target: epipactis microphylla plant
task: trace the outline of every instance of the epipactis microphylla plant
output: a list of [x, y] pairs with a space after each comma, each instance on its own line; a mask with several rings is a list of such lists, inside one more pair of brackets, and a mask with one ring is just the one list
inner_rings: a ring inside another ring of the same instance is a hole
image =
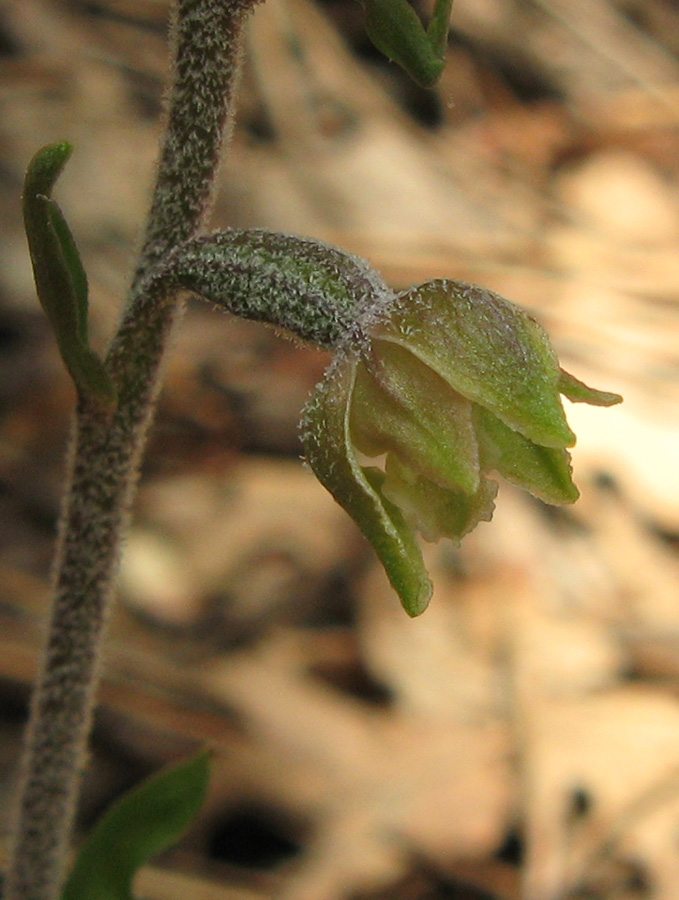
[[[172, 79], [167, 94], [166, 122], [147, 223], [121, 320], [106, 352], [100, 354], [90, 343], [88, 283], [76, 243], [51, 190], [72, 150], [68, 142], [53, 143], [35, 155], [26, 175], [23, 209], [37, 291], [78, 394], [66, 490], [60, 521], [47, 638], [32, 700], [12, 844], [4, 885], [4, 900], [87, 900], [91, 897], [128, 900], [137, 866], [181, 831], [199, 804], [207, 775], [204, 760], [175, 771], [116, 808], [87, 846], [62, 893], [80, 779], [85, 761], [116, 574], [146, 438], [160, 387], [164, 354], [189, 292], [234, 315], [264, 322], [335, 354], [331, 366], [305, 407], [301, 435], [308, 465], [371, 541], [406, 611], [415, 617], [425, 609], [432, 591], [417, 538], [458, 540], [492, 515], [497, 486], [491, 477], [495, 472], [549, 503], [571, 503], [577, 498], [567, 449], [576, 441], [565, 419], [561, 398], [606, 406], [621, 401], [617, 395], [591, 389], [561, 370], [544, 330], [529, 315], [489, 290], [455, 281], [438, 279], [396, 294], [364, 260], [317, 240], [256, 229], [204, 233], [225, 139], [229, 131], [247, 19], [259, 0], [173, 0]], [[423, 85], [433, 84], [444, 67], [451, 0], [436, 0], [426, 29], [407, 0], [364, 0], [367, 30], [375, 44]], [[115, 845], [115, 862], [103, 876], [98, 857]], [[169, 786], [186, 798], [163, 809]]]
[[[580, 494], [573, 483], [568, 449], [576, 440], [566, 421], [560, 396], [605, 407], [621, 401], [618, 395], [591, 389], [562, 370], [545, 332], [535, 320], [507, 300], [480, 287], [450, 280], [435, 280], [378, 302], [375, 317], [367, 313], [361, 341], [339, 347], [334, 361], [306, 407], [303, 420], [303, 439], [308, 461], [320, 480], [357, 522], [376, 551], [407, 613], [416, 617], [427, 607], [432, 590], [414, 532], [433, 542], [443, 537], [458, 541], [480, 522], [492, 518], [497, 484], [487, 476], [494, 471], [550, 504], [572, 504]], [[361, 465], [360, 457], [385, 458], [384, 467]]]
[[[523, 310], [489, 290], [454, 280], [435, 280], [396, 294], [367, 262], [322, 241], [258, 229], [231, 229], [188, 240], [175, 248], [148, 275], [145, 306], [152, 308], [170, 303], [179, 291], [187, 291], [239, 317], [267, 322], [308, 342], [334, 351], [335, 360], [307, 404], [302, 421], [302, 439], [308, 463], [322, 483], [355, 520], [379, 556], [406, 611], [413, 617], [424, 611], [433, 592], [414, 532], [433, 542], [443, 537], [458, 541], [481, 521], [491, 520], [498, 484], [487, 476], [495, 471], [549, 504], [569, 504], [578, 498], [568, 451], [577, 439], [568, 426], [560, 396], [604, 407], [619, 403], [620, 396], [590, 388], [561, 369], [544, 329]], [[75, 364], [94, 355], [85, 343], [61, 342], [62, 352], [79, 388], [113, 403], [101, 366]], [[75, 246], [68, 230], [53, 227], [64, 220], [56, 202], [39, 194], [39, 209], [58, 249], [66, 233], [68, 250]], [[61, 330], [87, 333], [74, 313]], [[360, 458], [384, 458], [384, 466], [361, 465]], [[43, 301], [58, 334], [61, 318]], [[36, 279], [40, 284], [40, 256], [34, 251]], [[40, 154], [33, 168], [48, 169]], [[75, 300], [59, 309], [79, 308]]]
[[[182, 287], [239, 316], [266, 321], [335, 353], [335, 359], [304, 409], [302, 437], [307, 460], [315, 474], [358, 524], [378, 554], [406, 611], [414, 617], [426, 609], [432, 590], [415, 534], [416, 530], [431, 542], [443, 537], [457, 541], [492, 514], [498, 485], [487, 476], [494, 471], [550, 504], [570, 504], [577, 499], [568, 450], [576, 440], [567, 423], [560, 396], [604, 407], [620, 402], [619, 395], [591, 389], [562, 370], [544, 329], [527, 313], [488, 289], [451, 280], [435, 280], [396, 295], [365, 261], [319, 241], [260, 230], [228, 230], [181, 245], [151, 280], [150, 297], [171, 296]], [[384, 467], [360, 464], [361, 457], [384, 458]]]

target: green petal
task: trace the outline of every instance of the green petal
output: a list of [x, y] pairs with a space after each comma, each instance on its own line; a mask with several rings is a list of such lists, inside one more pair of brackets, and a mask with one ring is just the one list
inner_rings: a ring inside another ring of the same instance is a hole
[[351, 432], [357, 448], [368, 456], [379, 456], [388, 451], [393, 452], [412, 469], [442, 486], [460, 489], [468, 493], [476, 492], [479, 484], [479, 454], [472, 422], [471, 403], [450, 388], [449, 384], [402, 346], [377, 340], [373, 342], [372, 356], [358, 364], [350, 414]]
[[562, 369], [561, 368], [559, 382], [559, 391], [573, 402], [584, 402], [591, 405], [608, 407], [622, 402], [622, 396], [615, 393], [607, 392], [591, 388], [587, 385]]
[[526, 490], [545, 502], [556, 505], [574, 503], [580, 494], [572, 479], [570, 455], [566, 449], [537, 446], [517, 432], [509, 428], [491, 413], [481, 407], [474, 406], [474, 415], [484, 471], [497, 470], [504, 478]]
[[494, 510], [494, 501], [498, 487], [497, 483], [481, 478], [477, 490], [469, 494], [459, 489], [446, 489], [404, 466], [394, 456], [388, 455], [386, 466], [386, 479], [383, 490], [384, 496], [399, 506], [410, 523], [421, 532], [425, 539], [432, 542], [444, 537], [458, 541], [477, 526], [480, 521], [490, 521]]
[[381, 559], [391, 583], [398, 594], [407, 613], [415, 617], [426, 609], [433, 590], [415, 536], [398, 509], [382, 496], [379, 489], [382, 474], [373, 470], [363, 470], [357, 462], [350, 437], [349, 414], [356, 370], [356, 361], [338, 357], [315, 390], [303, 413], [302, 438], [308, 463], [320, 481], [356, 522]]
[[546, 334], [539, 324], [526, 313], [495, 293], [473, 285], [447, 280], [436, 280], [400, 294], [390, 316], [375, 329], [375, 337], [400, 343], [438, 372], [457, 391], [472, 401], [487, 408], [510, 427], [535, 443], [550, 447], [573, 446], [575, 438], [567, 423], [559, 395], [559, 371], [558, 361]]

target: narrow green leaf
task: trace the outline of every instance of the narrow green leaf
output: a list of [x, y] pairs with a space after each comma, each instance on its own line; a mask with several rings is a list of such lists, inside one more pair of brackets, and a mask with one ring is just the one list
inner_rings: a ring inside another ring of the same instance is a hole
[[36, 195], [31, 202], [31, 223], [26, 219], [26, 229], [38, 298], [53, 328], [60, 346], [65, 345], [67, 350], [70, 343], [80, 343], [78, 303], [73, 280], [65, 262], [61, 245], [53, 225], [53, 213], [54, 201], [44, 195]]
[[434, 53], [444, 60], [447, 47], [451, 12], [453, 0], [436, 0], [435, 6], [431, 21], [427, 29], [427, 35]]
[[63, 258], [63, 250], [55, 226], [54, 201], [50, 200], [52, 188], [72, 152], [72, 146], [65, 141], [44, 147], [36, 153], [28, 167], [25, 178], [23, 200], [24, 222], [39, 300], [57, 333], [61, 330], [67, 335], [78, 319], [76, 291], [70, 271]]
[[34, 197], [41, 195], [49, 196], [62, 170], [72, 153], [73, 149], [72, 145], [66, 141], [61, 141], [43, 147], [35, 154], [28, 167], [25, 178], [24, 189], [24, 210], [29, 219], [31, 215], [31, 206]]
[[88, 295], [89, 291], [87, 277], [80, 255], [69, 227], [59, 206], [54, 200], [49, 199], [48, 213], [53, 231], [59, 243], [63, 261], [69, 274], [75, 301], [75, 311], [78, 334], [81, 342], [86, 344], [88, 340]]
[[54, 331], [62, 358], [79, 392], [94, 396], [107, 407], [115, 404], [115, 393], [103, 363], [88, 345], [88, 291], [87, 278], [73, 236], [57, 203], [51, 197], [51, 192], [57, 179], [72, 151], [71, 144], [60, 142], [41, 149], [30, 163], [26, 174], [23, 199], [24, 221], [38, 297]]
[[[450, 13], [451, 0], [438, 0], [431, 26], [431, 34], [425, 31], [415, 11], [406, 0], [364, 0], [366, 11], [365, 28], [372, 42], [386, 56], [401, 66], [416, 82], [428, 88], [437, 82], [445, 66], [445, 42], [442, 38], [443, 18]], [[444, 33], [447, 37], [447, 19]]]
[[80, 850], [62, 893], [61, 900], [132, 900], [132, 884], [135, 874], [151, 857], [175, 843], [194, 819], [204, 802], [210, 775], [210, 752], [202, 752], [196, 756], [152, 777], [121, 798], [106, 812]]

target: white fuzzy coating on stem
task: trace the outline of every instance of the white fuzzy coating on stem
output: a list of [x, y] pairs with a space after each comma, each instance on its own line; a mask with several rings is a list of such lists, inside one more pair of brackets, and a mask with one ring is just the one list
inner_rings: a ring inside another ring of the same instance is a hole
[[346, 346], [356, 349], [367, 342], [369, 329], [381, 316], [386, 315], [397, 298], [381, 277], [365, 260], [320, 240], [258, 229], [244, 230], [229, 229], [200, 237], [177, 247], [152, 278], [148, 291], [150, 302], [157, 296], [171, 297], [180, 289], [192, 292], [221, 309], [243, 318], [265, 322], [321, 347], [336, 349]]
[[4, 900], [58, 900], [99, 679], [102, 646], [120, 550], [120, 539], [128, 520], [139, 464], [160, 381], [160, 366], [168, 335], [179, 310], [178, 303], [147, 304], [144, 297], [144, 276], [170, 248], [196, 234], [205, 222], [232, 104], [245, 17], [257, 0], [178, 0], [174, 33], [175, 61], [165, 139], [143, 248], [124, 318], [107, 357], [107, 366], [118, 390], [119, 404], [109, 416], [82, 397], [79, 403], [70, 462], [70, 482], [61, 519], [47, 644], [33, 698], [17, 808], [17, 824], [4, 892]]
[[167, 126], [158, 164], [157, 178], [148, 222], [134, 284], [140, 285], [144, 276], [167, 251], [198, 232], [211, 211], [222, 146], [232, 122], [233, 97], [237, 86], [241, 52], [241, 34], [245, 16], [260, 0], [180, 0], [173, 15], [172, 30], [173, 42], [177, 48]]

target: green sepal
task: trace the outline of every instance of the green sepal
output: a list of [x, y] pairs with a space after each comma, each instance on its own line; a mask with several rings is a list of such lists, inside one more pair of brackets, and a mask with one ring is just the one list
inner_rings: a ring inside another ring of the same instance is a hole
[[450, 13], [453, 0], [437, 0], [431, 23], [426, 31], [414, 10], [406, 0], [364, 0], [366, 11], [365, 28], [372, 42], [383, 54], [403, 68], [420, 85], [430, 87], [437, 82], [444, 69]]
[[307, 461], [319, 480], [357, 523], [381, 560], [391, 583], [400, 598], [405, 611], [413, 617], [422, 613], [429, 603], [432, 588], [416, 538], [399, 509], [382, 495], [381, 490], [384, 474], [377, 469], [360, 467], [354, 452], [350, 430], [350, 407], [356, 374], [356, 360], [337, 357], [305, 408], [302, 421], [302, 437]]
[[620, 394], [593, 389], [561, 368], [559, 380], [559, 391], [572, 402], [583, 402], [588, 404], [597, 406], [608, 407], [621, 403], [623, 398]]
[[559, 395], [559, 365], [547, 334], [535, 320], [518, 307], [491, 291], [466, 283], [442, 279], [428, 282], [398, 295], [396, 308], [391, 311], [389, 318], [375, 330], [375, 337], [396, 342], [406, 347], [447, 381], [453, 389], [471, 401], [489, 409], [508, 426], [533, 442], [546, 447], [566, 447], [575, 444], [575, 436], [568, 426]]
[[50, 196], [53, 187], [72, 151], [72, 146], [65, 141], [42, 148], [30, 163], [26, 174], [23, 201], [24, 221], [38, 298], [53, 328], [61, 356], [79, 392], [92, 397], [107, 408], [115, 404], [115, 391], [102, 361], [88, 345], [88, 288], [86, 275], [73, 237], [58, 204]]
[[210, 753], [203, 751], [188, 760], [153, 776], [115, 802], [103, 816], [81, 848], [61, 894], [61, 900], [133, 900], [132, 883], [137, 872], [150, 858], [175, 843], [197, 815], [205, 799], [210, 777]]
[[485, 471], [496, 470], [508, 481], [522, 488], [545, 502], [555, 505], [570, 504], [578, 500], [579, 492], [572, 479], [572, 470], [569, 452], [564, 448], [545, 447], [537, 445], [507, 426], [487, 410], [475, 405], [473, 411], [481, 455], [482, 467]]

